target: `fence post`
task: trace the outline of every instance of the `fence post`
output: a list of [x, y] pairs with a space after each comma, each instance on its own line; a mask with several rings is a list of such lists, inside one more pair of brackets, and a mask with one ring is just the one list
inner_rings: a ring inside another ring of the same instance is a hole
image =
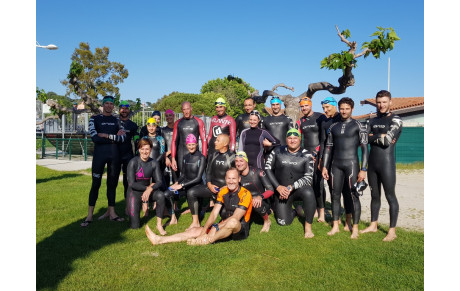
[[85, 135], [84, 144], [84, 160], [87, 161], [87, 139]]
[[55, 158], [58, 159], [58, 150], [59, 146], [58, 142], [59, 142], [58, 138], [56, 138], [56, 149]]
[[46, 154], [45, 151], [45, 137], [43, 133], [42, 134], [42, 159], [44, 158]]
[[69, 150], [69, 160], [71, 160], [72, 150], [72, 139], [70, 139], [72, 138], [68, 139], [69, 143], [69, 148], [68, 146]]

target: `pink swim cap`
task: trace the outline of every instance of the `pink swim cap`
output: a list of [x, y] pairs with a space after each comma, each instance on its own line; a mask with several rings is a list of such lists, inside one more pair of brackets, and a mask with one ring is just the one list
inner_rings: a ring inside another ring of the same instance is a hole
[[197, 143], [197, 139], [196, 138], [193, 134], [189, 134], [186, 138], [186, 144], [193, 143]]
[[174, 114], [174, 111], [170, 109], [169, 109], [165, 111], [165, 114]]

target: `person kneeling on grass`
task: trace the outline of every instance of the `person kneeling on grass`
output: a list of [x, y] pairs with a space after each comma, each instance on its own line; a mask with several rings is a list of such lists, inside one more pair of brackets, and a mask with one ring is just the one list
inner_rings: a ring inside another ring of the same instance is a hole
[[[252, 196], [250, 192], [243, 187], [239, 186], [240, 178], [238, 171], [234, 168], [230, 168], [226, 173], [225, 179], [226, 185], [219, 191], [216, 203], [205, 224], [204, 227], [193, 227], [188, 229], [184, 232], [168, 236], [161, 237], [157, 235], [146, 225], [145, 230], [147, 237], [153, 245], [185, 241], [190, 245], [201, 245], [210, 244], [225, 238], [230, 237], [235, 240], [239, 240], [247, 238], [249, 234], [249, 221], [252, 209]], [[223, 206], [226, 214], [219, 223], [215, 222]]]

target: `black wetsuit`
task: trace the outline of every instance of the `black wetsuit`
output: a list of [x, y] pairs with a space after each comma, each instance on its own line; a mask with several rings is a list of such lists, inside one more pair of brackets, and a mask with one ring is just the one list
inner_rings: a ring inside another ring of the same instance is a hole
[[140, 212], [142, 204], [142, 196], [144, 192], [151, 183], [155, 183], [152, 187], [153, 190], [150, 196], [149, 200], [156, 201], [156, 216], [162, 218], [163, 218], [165, 203], [165, 198], [164, 193], [159, 189], [162, 185], [162, 176], [157, 162], [151, 158], [144, 162], [139, 156], [135, 156], [128, 164], [128, 181], [129, 185], [127, 198], [128, 214], [130, 218], [130, 222], [131, 228], [139, 228], [140, 224]]
[[[361, 145], [362, 154], [362, 170], [367, 170], [368, 152], [368, 139], [367, 126], [354, 119], [350, 118], [346, 120], [342, 120], [333, 124], [329, 127], [325, 151], [324, 152], [324, 165], [327, 169], [331, 163], [331, 169], [329, 175], [332, 180], [332, 212], [334, 221], [339, 220], [340, 210], [340, 196], [343, 188], [351, 189], [356, 182], [360, 168], [357, 149]], [[358, 196], [347, 193], [343, 195], [350, 195], [353, 203], [353, 209], [352, 213], [353, 219], [353, 224], [358, 224], [360, 219], [361, 209], [361, 205]], [[333, 157], [331, 160], [331, 153], [333, 153]]]
[[261, 128], [265, 129], [273, 135], [271, 136], [273, 136], [279, 140], [281, 145], [286, 145], [286, 134], [288, 130], [294, 126], [291, 118], [283, 114], [282, 115], [276, 116], [270, 116], [264, 117], [264, 118], [261, 123]]
[[137, 124], [132, 121], [128, 119], [124, 121], [120, 120], [121, 123], [126, 133], [126, 138], [124, 142], [119, 145], [120, 146], [121, 166], [123, 173], [124, 197], [126, 198], [128, 188], [127, 171], [127, 166], [129, 162], [134, 156], [133, 145], [134, 141], [134, 148], [137, 148], [137, 140], [139, 137]]
[[[104, 171], [105, 164], [107, 164], [107, 197], [109, 206], [115, 206], [116, 189], [121, 167], [120, 161], [119, 144], [124, 142], [126, 135], [117, 135], [118, 131], [123, 128], [119, 119], [111, 115], [106, 117], [102, 114], [91, 116], [89, 123], [89, 130], [91, 138], [94, 143], [94, 150], [92, 164], [92, 184], [89, 196], [89, 206], [94, 206], [98, 197], [98, 193], [101, 183], [102, 176]], [[98, 136], [98, 133], [104, 133], [109, 134], [109, 138], [103, 138]]]
[[289, 152], [287, 146], [281, 146], [276, 148], [270, 153], [265, 166], [265, 170], [275, 190], [281, 185], [284, 186], [292, 185], [292, 190], [288, 198], [281, 200], [278, 192], [276, 192], [274, 209], [276, 221], [280, 225], [287, 225], [291, 224], [296, 214], [292, 207], [294, 200], [302, 200], [305, 217], [306, 222], [311, 224], [316, 208], [316, 204], [315, 197], [312, 186], [314, 161], [312, 155], [305, 150], [301, 149], [294, 153]]
[[165, 193], [166, 198], [170, 201], [172, 206], [173, 198], [180, 196], [186, 196], [189, 190], [193, 187], [197, 185], [202, 185], [202, 177], [206, 167], [206, 159], [202, 153], [197, 150], [193, 153], [189, 153], [183, 157], [183, 168], [184, 170], [177, 182], [182, 185], [181, 189], [177, 191], [179, 193], [175, 194], [172, 190], [167, 190]]
[[[226, 185], [225, 179], [225, 175], [228, 169], [235, 166], [235, 154], [228, 149], [227, 152], [223, 153], [219, 152], [215, 152], [212, 156], [208, 158], [206, 169], [206, 183], [209, 182], [214, 185], [220, 188]], [[198, 214], [198, 198], [211, 198], [215, 200], [217, 194], [214, 194], [206, 185], [200, 184], [191, 188], [187, 193], [187, 199], [190, 210], [192, 215]]]
[[[148, 136], [149, 132], [148, 133], [147, 125], [145, 125], [140, 129], [139, 134], [140, 137]], [[162, 133], [161, 129], [159, 125], [157, 125], [156, 132], [157, 135], [161, 135]]]
[[265, 138], [271, 142], [272, 142], [272, 146], [280, 145], [280, 142], [267, 131], [263, 129], [258, 128], [251, 128], [243, 130], [240, 137], [239, 144], [239, 151], [243, 151], [247, 154], [248, 160], [248, 164], [252, 167], [263, 169], [264, 165], [264, 159], [263, 155], [264, 151], [264, 147], [263, 142]]
[[195, 116], [191, 116], [190, 119], [182, 118], [176, 121], [174, 125], [173, 136], [171, 144], [171, 156], [175, 158], [177, 164], [178, 170], [181, 173], [183, 158], [188, 152], [186, 145], [186, 139], [189, 134], [193, 134], [197, 139], [201, 138], [202, 150], [203, 156], [207, 156], [207, 141], [205, 137], [205, 126], [202, 120]]
[[264, 216], [271, 213], [270, 209], [270, 205], [267, 199], [271, 197], [274, 193], [274, 189], [269, 179], [264, 170], [251, 167], [249, 167], [249, 171], [246, 176], [240, 175], [241, 178], [240, 185], [250, 191], [253, 198], [257, 196], [262, 196], [262, 203], [260, 207], [256, 208], [253, 207], [253, 210], [263, 217]]
[[[238, 115], [236, 119], [235, 118], [236, 128], [236, 139], [238, 145], [239, 143], [239, 139], [241, 134], [243, 130], [250, 128], [249, 120], [250, 114], [246, 113], [244, 113], [239, 115]], [[258, 127], [260, 127], [260, 122], [259, 120]]]
[[[383, 186], [386, 198], [389, 204], [390, 220], [390, 227], [396, 227], [399, 209], [399, 204], [395, 193], [396, 175], [395, 155], [394, 153], [395, 145], [402, 131], [402, 121], [400, 117], [391, 113], [383, 114], [378, 113], [378, 116], [368, 121], [369, 133], [369, 143], [371, 147], [369, 158], [368, 180], [371, 192], [371, 221], [374, 222], [378, 220], [381, 203], [381, 186]], [[387, 135], [381, 138], [382, 133]]]
[[211, 156], [215, 151], [215, 141], [218, 135], [223, 134], [227, 134], [229, 137], [229, 148], [231, 151], [235, 151], [236, 141], [236, 125], [235, 120], [230, 116], [226, 114], [220, 116], [216, 115], [211, 118], [211, 122], [207, 139], [208, 145], [208, 155]]
[[[173, 127], [171, 128], [167, 126], [166, 126], [162, 128], [161, 129], [163, 139], [164, 137], [166, 149], [165, 150], [166, 152], [171, 151], [171, 147], [173, 134]], [[168, 186], [176, 181], [177, 181], [177, 173], [174, 171], [169, 167], [168, 166], [165, 170], [164, 174], [165, 180], [165, 186]], [[171, 160], [172, 158], [171, 154], [170, 153], [167, 157]]]

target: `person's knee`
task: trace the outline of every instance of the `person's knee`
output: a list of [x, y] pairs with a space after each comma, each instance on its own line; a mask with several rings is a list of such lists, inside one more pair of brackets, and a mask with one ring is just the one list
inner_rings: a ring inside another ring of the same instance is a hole
[[236, 230], [237, 228], [239, 231], [240, 226], [241, 228], [241, 223], [235, 218], [234, 217], [230, 217], [226, 222], [224, 227], [228, 229]]

